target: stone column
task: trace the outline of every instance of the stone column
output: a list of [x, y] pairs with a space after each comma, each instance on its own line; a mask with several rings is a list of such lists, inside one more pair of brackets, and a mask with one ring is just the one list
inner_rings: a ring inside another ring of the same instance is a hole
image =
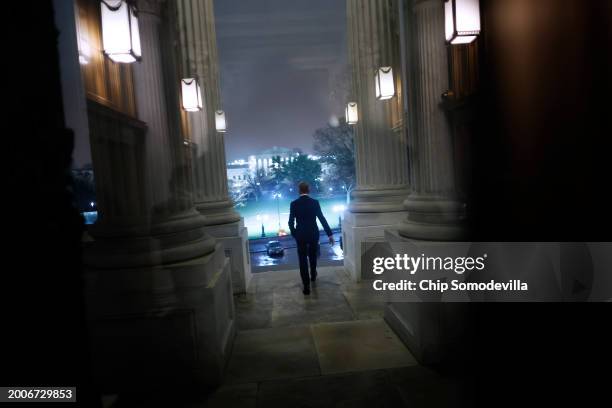
[[[184, 140], [171, 118], [179, 108], [176, 89], [178, 78], [168, 83], [167, 78], [175, 62], [161, 37], [162, 9], [168, 4], [159, 0], [139, 0], [138, 4], [142, 60], [133, 65], [133, 77], [138, 117], [146, 126], [140, 147], [142, 154], [131, 157], [140, 163], [132, 168], [139, 171], [119, 175], [127, 182], [119, 189], [109, 183], [99, 187], [118, 204], [132, 183], [141, 187], [142, 195], [136, 198], [140, 203], [138, 212], [121, 214], [121, 207], [115, 208], [112, 216], [91, 231], [95, 241], [86, 250], [88, 289], [87, 295], [94, 355], [99, 381], [109, 389], [133, 386], [147, 388], [157, 385], [182, 388], [211, 386], [220, 383], [234, 332], [234, 312], [229, 263], [220, 244], [205, 231], [206, 219], [195, 209], [187, 171], [188, 162], [179, 150]], [[100, 167], [111, 173], [125, 161], [124, 155], [119, 152], [106, 158]], [[129, 220], [128, 229], [120, 220]]]
[[178, 26], [183, 67], [183, 77], [197, 76], [200, 81], [204, 106], [202, 111], [189, 113], [193, 154], [193, 177], [196, 208], [207, 218], [207, 231], [223, 243], [226, 254], [230, 259], [235, 293], [245, 292], [251, 279], [248, 243], [248, 234], [243, 220], [234, 208], [234, 204], [229, 197], [227, 176], [224, 134], [216, 131], [215, 118], [215, 110], [223, 110], [220, 97], [218, 60], [213, 5], [213, 0], [180, 0], [176, 2], [178, 18]]
[[[398, 224], [405, 216], [403, 202], [409, 192], [408, 185], [409, 181], [408, 172], [406, 135], [402, 118], [402, 91], [400, 69], [399, 23], [397, 13], [397, 3], [392, 0], [375, 0], [369, 1], [347, 0], [349, 48], [353, 82], [353, 99], [358, 102], [359, 120], [355, 128], [355, 152], [357, 187], [352, 193], [352, 200], [343, 225], [343, 238], [345, 254], [345, 265], [355, 280], [369, 277], [360, 275], [361, 244], [366, 241], [379, 241], [383, 239], [385, 229]], [[376, 100], [374, 76], [376, 69], [383, 66], [391, 66], [394, 70], [396, 94], [392, 99]]]
[[160, 5], [158, 0], [139, 1], [139, 23], [142, 53], [142, 62], [133, 65], [133, 76], [136, 99], [136, 107], [139, 119], [147, 124], [147, 129], [145, 141], [145, 171], [149, 177], [147, 188], [149, 196], [147, 201], [152, 207], [152, 216], [159, 218], [167, 216], [179, 209], [174, 201], [178, 198], [171, 194], [173, 171], [176, 165], [174, 156], [172, 152], [173, 147], [168, 120], [168, 109], [164, 93], [164, 87], [160, 41]]
[[[447, 51], [445, 43], [444, 4], [441, 0], [403, 0], [405, 13], [407, 64], [406, 69], [409, 93], [408, 113], [409, 131], [411, 192], [404, 203], [408, 215], [398, 227], [387, 230], [386, 241], [424, 240], [428, 241], [451, 240], [460, 239], [462, 235], [461, 221], [463, 206], [455, 198], [455, 182], [451, 132], [447, 117], [442, 107], [442, 95], [449, 89]], [[430, 302], [410, 303], [388, 303], [385, 312], [385, 319], [422, 365], [438, 363], [448, 356], [455, 344], [461, 341], [462, 328], [467, 324], [466, 305]]]
[[408, 71], [412, 73], [413, 91], [411, 116], [413, 120], [412, 133], [409, 139], [410, 151], [411, 194], [404, 203], [409, 215], [399, 228], [400, 235], [407, 238], [429, 240], [449, 240], [460, 239], [463, 234], [462, 221], [465, 206], [456, 198], [453, 145], [452, 136], [447, 116], [442, 106], [442, 96], [449, 88], [448, 69], [448, 57], [444, 35], [444, 8], [441, 1], [433, 0], [414, 0], [409, 24], [413, 27], [413, 67], [408, 67]]

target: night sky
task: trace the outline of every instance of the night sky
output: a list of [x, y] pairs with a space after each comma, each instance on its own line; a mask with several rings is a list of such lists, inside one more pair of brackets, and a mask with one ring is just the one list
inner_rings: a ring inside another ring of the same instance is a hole
[[343, 115], [349, 84], [347, 57], [345, 0], [215, 0], [216, 27], [220, 64], [222, 103], [227, 115], [229, 130], [225, 137], [227, 160], [243, 158], [273, 146], [298, 147], [310, 152], [312, 148], [314, 131], [330, 122], [331, 117]]

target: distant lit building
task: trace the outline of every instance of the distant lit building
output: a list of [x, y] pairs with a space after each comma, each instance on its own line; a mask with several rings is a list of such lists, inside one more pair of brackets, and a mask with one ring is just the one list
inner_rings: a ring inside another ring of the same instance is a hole
[[265, 150], [256, 155], [250, 155], [248, 158], [248, 163], [249, 169], [253, 174], [258, 170], [263, 170], [266, 174], [270, 171], [273, 164], [273, 158], [279, 156], [282, 162], [292, 161], [297, 156], [302, 153], [297, 148], [291, 149], [274, 146], [273, 148]]
[[[249, 174], [254, 175], [258, 170], [263, 170], [264, 174], [269, 174], [272, 168], [274, 158], [279, 157], [282, 163], [287, 163], [292, 161], [302, 153], [300, 149], [296, 148], [291, 149], [274, 146], [273, 148], [264, 150], [258, 154], [249, 155], [247, 160], [241, 159], [233, 161], [227, 164], [227, 176], [229, 184], [235, 187], [241, 187]], [[323, 177], [329, 175], [330, 171], [330, 165], [326, 163], [320, 163]], [[320, 156], [309, 154], [306, 156], [312, 160], [320, 161]]]
[[250, 173], [249, 167], [249, 163], [241, 159], [242, 160], [236, 160], [227, 164], [227, 178], [230, 186], [237, 187], [241, 187], [245, 185], [247, 178]]

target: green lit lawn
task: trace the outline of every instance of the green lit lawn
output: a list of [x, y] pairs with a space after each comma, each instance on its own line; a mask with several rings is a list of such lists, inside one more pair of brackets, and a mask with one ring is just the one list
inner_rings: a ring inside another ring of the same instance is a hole
[[[266, 234], [269, 237], [277, 234], [279, 227], [279, 213], [280, 211], [280, 227], [288, 233], [288, 222], [290, 202], [295, 198], [282, 198], [278, 200], [278, 205], [279, 211], [277, 210], [277, 201], [273, 199], [268, 198], [258, 201], [248, 202], [246, 206], [237, 208], [237, 211], [244, 217], [245, 225], [248, 228], [249, 238], [259, 238], [261, 235], [261, 226], [263, 222]], [[346, 201], [344, 196], [328, 198], [320, 199], [322, 210], [331, 228], [338, 228], [338, 219], [346, 205]]]

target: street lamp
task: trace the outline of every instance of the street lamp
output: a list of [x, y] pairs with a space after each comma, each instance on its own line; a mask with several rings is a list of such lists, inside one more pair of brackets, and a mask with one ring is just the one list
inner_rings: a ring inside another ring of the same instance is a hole
[[194, 112], [202, 110], [203, 105], [200, 85], [197, 78], [183, 78], [181, 81], [182, 101], [183, 109], [189, 112]]
[[395, 94], [395, 89], [392, 66], [387, 66], [385, 67], [381, 67], [377, 69], [375, 74], [376, 96], [377, 100], [384, 100], [392, 98]]
[[276, 199], [277, 205], [278, 223], [278, 230], [280, 234], [281, 229], [280, 212], [280, 208], [279, 199], [282, 198], [282, 194], [280, 193], [274, 193], [273, 197]]
[[141, 59], [141, 47], [137, 11], [134, 5], [130, 4], [125, 0], [101, 0], [101, 11], [102, 41], [104, 53], [113, 61], [119, 63], [132, 63]]
[[344, 205], [334, 205], [333, 207], [333, 211], [337, 213], [338, 213], [338, 226], [341, 230], [342, 226], [342, 221], [341, 217], [346, 208]]
[[445, 0], [445, 31], [447, 44], [468, 44], [475, 40], [480, 33], [481, 29], [480, 19], [479, 0]]
[[265, 238], [266, 237], [264, 225], [264, 221], [268, 218], [267, 214], [264, 214], [263, 216], [259, 214], [257, 214], [256, 219], [259, 221], [261, 221], [261, 238]]
[[225, 112], [221, 110], [217, 110], [215, 113], [215, 118], [216, 130], [221, 133], [225, 133], [227, 128]]
[[358, 121], [358, 112], [357, 103], [355, 102], [349, 102], [347, 105], [345, 112], [346, 122], [351, 125], [356, 124]]

